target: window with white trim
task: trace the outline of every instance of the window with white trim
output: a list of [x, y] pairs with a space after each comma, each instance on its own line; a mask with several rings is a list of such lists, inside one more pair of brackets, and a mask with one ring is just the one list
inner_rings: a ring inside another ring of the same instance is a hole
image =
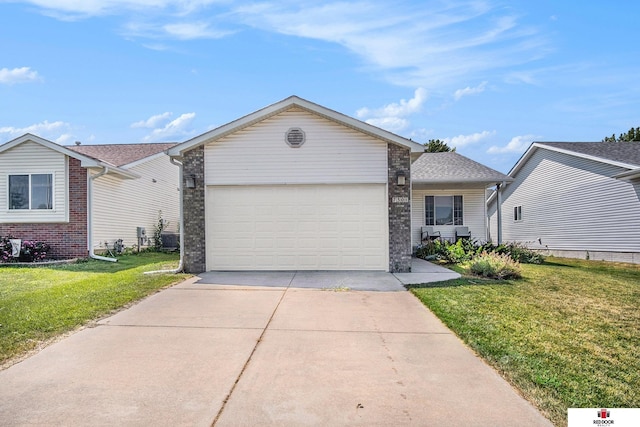
[[429, 226], [438, 225], [463, 225], [463, 196], [459, 195], [455, 195], [451, 196], [425, 196], [425, 225]]
[[514, 221], [522, 221], [522, 206], [515, 206], [514, 208], [514, 212], [513, 217], [514, 215]]
[[8, 184], [9, 210], [49, 210], [53, 209], [53, 174], [15, 174], [8, 176]]

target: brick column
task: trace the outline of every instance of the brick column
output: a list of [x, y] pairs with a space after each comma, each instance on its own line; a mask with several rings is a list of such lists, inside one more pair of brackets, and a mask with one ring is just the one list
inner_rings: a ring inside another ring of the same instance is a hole
[[[389, 227], [389, 272], [411, 272], [411, 195], [410, 166], [410, 149], [393, 144], [388, 144], [388, 185]], [[399, 172], [405, 173], [405, 186], [399, 186], [397, 176]]]
[[[189, 273], [196, 274], [206, 271], [206, 247], [205, 224], [205, 192], [204, 169], [204, 146], [199, 146], [185, 153], [183, 159], [183, 204], [184, 250], [184, 270]], [[196, 184], [195, 188], [186, 188], [186, 180], [193, 175], [195, 179]]]

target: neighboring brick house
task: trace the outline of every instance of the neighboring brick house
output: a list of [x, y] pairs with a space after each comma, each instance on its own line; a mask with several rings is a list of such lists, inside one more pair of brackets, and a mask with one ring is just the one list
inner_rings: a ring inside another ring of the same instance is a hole
[[125, 245], [132, 246], [137, 243], [136, 227], [145, 227], [150, 235], [161, 211], [163, 219], [168, 220], [170, 229], [176, 230], [178, 225], [179, 185], [178, 167], [172, 165], [164, 151], [176, 144], [127, 144], [62, 146], [34, 135], [26, 134], [0, 146], [0, 237], [9, 235], [24, 240], [39, 240], [51, 245], [51, 258], [87, 257], [91, 249], [99, 251], [116, 240], [123, 239]]
[[[487, 239], [485, 189], [511, 178], [455, 153], [445, 156], [424, 152], [424, 146], [361, 121], [297, 97], [293, 96], [168, 149], [168, 154], [183, 165], [183, 199], [184, 267], [188, 272], [197, 273], [209, 270], [378, 270], [396, 272], [410, 272], [413, 247], [420, 243], [419, 230], [431, 219], [445, 237], [454, 233], [454, 224], [446, 221], [447, 212], [456, 225], [470, 225], [473, 237], [483, 241]], [[428, 200], [430, 209], [424, 207]]]

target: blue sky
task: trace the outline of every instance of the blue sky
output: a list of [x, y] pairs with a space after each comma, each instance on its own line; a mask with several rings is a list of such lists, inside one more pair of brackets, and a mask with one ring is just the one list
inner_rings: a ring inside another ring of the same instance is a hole
[[183, 141], [294, 94], [422, 143], [439, 137], [462, 154], [506, 173], [532, 141], [595, 141], [640, 125], [640, 58], [638, 54], [640, 2], [586, 0], [579, 2], [555, 0], [523, 1], [268, 1], [238, 2], [230, 0], [0, 0], [0, 144], [28, 132], [67, 145], [79, 140], [84, 144]]

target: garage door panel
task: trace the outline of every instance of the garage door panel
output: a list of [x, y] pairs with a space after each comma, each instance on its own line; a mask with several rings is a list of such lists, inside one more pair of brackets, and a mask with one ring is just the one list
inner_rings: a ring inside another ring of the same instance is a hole
[[358, 270], [388, 270], [388, 235], [386, 196], [386, 188], [383, 184], [361, 185], [298, 185], [276, 186], [210, 186], [207, 191], [207, 268], [215, 270], [286, 270], [290, 269], [329, 270], [351, 269]]

